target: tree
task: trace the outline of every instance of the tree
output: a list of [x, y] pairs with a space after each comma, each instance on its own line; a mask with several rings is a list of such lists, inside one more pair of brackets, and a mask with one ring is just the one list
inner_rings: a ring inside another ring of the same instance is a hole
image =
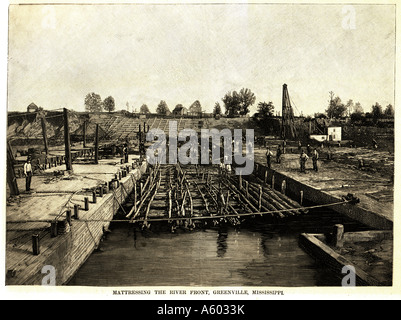
[[360, 103], [361, 102], [357, 102], [356, 104], [355, 102], [353, 113], [358, 113], [363, 114], [364, 112], [363, 108]]
[[258, 106], [258, 110], [259, 116], [260, 117], [263, 119], [272, 118], [274, 115], [274, 108], [275, 108], [272, 102], [270, 101], [269, 103], [263, 102], [259, 102]]
[[388, 106], [387, 104], [385, 111], [384, 110], [384, 115], [388, 118], [394, 118], [395, 113], [394, 108], [390, 103]]
[[256, 99], [255, 95], [254, 94], [250, 89], [246, 88], [242, 88], [240, 91], [240, 115], [245, 115], [249, 113], [249, 107], [255, 103]]
[[319, 119], [327, 119], [327, 115], [323, 113], [315, 113], [314, 116], [314, 118]]
[[140, 108], [140, 113], [145, 114], [149, 114], [150, 112], [150, 111], [147, 105], [145, 104], [143, 104]]
[[371, 112], [374, 123], [375, 122], [379, 121], [377, 120], [383, 117], [383, 112], [382, 107], [377, 101], [374, 106], [373, 104], [372, 107]]
[[170, 113], [170, 111], [167, 104], [164, 100], [161, 100], [157, 107], [156, 112], [157, 114], [162, 115], [166, 115]]
[[330, 99], [328, 108], [326, 110], [327, 116], [330, 118], [340, 118], [344, 116], [347, 110], [347, 107], [342, 103], [340, 98], [338, 96], [334, 98], [334, 96], [333, 92], [330, 92]]
[[352, 113], [353, 108], [354, 110], [354, 104], [352, 99], [350, 99], [345, 106], [346, 108], [347, 114], [349, 117]]
[[220, 102], [216, 102], [214, 107], [213, 112], [214, 117], [219, 116], [220, 116], [222, 112], [221, 107], [219, 103]]
[[235, 91], [231, 92], [228, 92], [222, 99], [223, 102], [226, 110], [225, 113], [227, 116], [232, 117], [236, 116], [239, 114], [239, 110], [240, 106], [239, 107], [240, 101], [239, 94]]
[[233, 117], [241, 115], [245, 115], [249, 113], [249, 107], [254, 104], [256, 98], [254, 94], [251, 90], [246, 88], [242, 88], [239, 93], [235, 91], [227, 93], [222, 99], [226, 109], [225, 114], [230, 117]]
[[274, 110], [275, 108], [272, 101], [267, 102], [259, 102], [257, 108], [258, 106], [258, 112], [254, 114], [254, 119], [261, 130], [265, 134], [272, 134], [275, 132], [279, 132], [280, 130], [280, 122], [274, 116], [275, 111]]
[[84, 105], [85, 103], [85, 110], [88, 112], [100, 112], [102, 111], [103, 103], [101, 98], [100, 95], [92, 92], [93, 93], [88, 93], [85, 98]]
[[202, 108], [200, 103], [199, 100], [197, 100], [193, 102], [189, 108], [189, 112], [191, 113], [198, 114], [202, 113]]
[[111, 96], [107, 97], [103, 102], [103, 106], [106, 111], [111, 112], [115, 110], [115, 101], [113, 97]]
[[364, 115], [363, 109], [360, 103], [358, 102], [354, 104], [353, 111], [351, 114], [351, 121], [354, 122], [358, 122], [363, 120], [365, 116]]

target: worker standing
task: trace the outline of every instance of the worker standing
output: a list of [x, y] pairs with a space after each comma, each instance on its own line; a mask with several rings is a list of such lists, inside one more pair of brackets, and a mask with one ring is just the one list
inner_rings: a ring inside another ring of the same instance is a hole
[[312, 153], [312, 148], [309, 143], [307, 146], [307, 153], [309, 157]]
[[271, 167], [271, 159], [273, 155], [273, 153], [268, 146], [266, 153], [266, 156], [267, 166], [270, 170]]
[[124, 163], [128, 163], [128, 148], [126, 142], [123, 147]]
[[26, 178], [26, 191], [28, 191], [28, 193], [31, 189], [31, 183], [33, 174], [31, 160], [32, 159], [30, 155], [29, 157], [28, 155], [26, 163], [24, 165], [24, 174]]
[[281, 163], [281, 159], [282, 153], [283, 153], [281, 148], [280, 145], [279, 145], [277, 149], [276, 157], [276, 161], [279, 165]]
[[301, 152], [300, 159], [300, 166], [301, 172], [306, 173], [305, 169], [306, 167], [306, 162], [309, 158], [307, 154], [302, 150]]
[[318, 164], [319, 154], [316, 148], [314, 148], [313, 153], [312, 159], [313, 163], [313, 170], [317, 172], [318, 172]]

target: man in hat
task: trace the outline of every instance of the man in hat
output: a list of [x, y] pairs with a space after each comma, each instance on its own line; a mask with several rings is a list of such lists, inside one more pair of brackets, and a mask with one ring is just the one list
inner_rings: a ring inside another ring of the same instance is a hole
[[31, 161], [32, 160], [31, 156], [28, 156], [27, 159], [26, 163], [24, 165], [24, 174], [26, 178], [26, 191], [28, 191], [29, 192], [31, 190], [30, 185], [31, 187], [31, 182], [33, 173]]
[[266, 153], [266, 157], [267, 165], [268, 168], [271, 168], [271, 158], [273, 157], [273, 153], [268, 146]]
[[280, 145], [278, 145], [276, 156], [276, 161], [279, 165], [281, 163], [281, 159], [282, 153], [283, 153]]
[[313, 168], [313, 170], [317, 172], [318, 170], [318, 164], [319, 154], [316, 147], [315, 149], [314, 147], [314, 150], [312, 154]]
[[128, 147], [126, 143], [125, 143], [123, 147], [123, 153], [124, 159], [124, 163], [128, 163]]
[[309, 143], [307, 146], [307, 154], [309, 157], [312, 153], [312, 148]]
[[306, 168], [306, 162], [309, 158], [307, 154], [303, 151], [305, 150], [301, 150], [300, 161], [300, 169], [302, 173], [306, 173], [305, 166]]

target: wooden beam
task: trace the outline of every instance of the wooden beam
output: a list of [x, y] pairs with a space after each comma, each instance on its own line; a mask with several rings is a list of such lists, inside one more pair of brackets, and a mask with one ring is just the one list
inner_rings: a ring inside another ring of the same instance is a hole
[[19, 195], [19, 191], [16, 177], [14, 167], [14, 157], [10, 143], [7, 140], [7, 180], [10, 190], [10, 195], [14, 196], [15, 195]]
[[71, 146], [69, 128], [68, 113], [68, 109], [64, 108], [63, 110], [64, 116], [64, 131], [65, 151], [65, 158], [66, 170], [72, 170], [72, 165], [71, 150]]
[[99, 124], [96, 124], [95, 141], [95, 164], [98, 164], [99, 162]]
[[86, 136], [87, 126], [87, 122], [88, 121], [84, 120], [83, 127], [83, 148], [86, 148]]
[[46, 128], [45, 118], [44, 116], [42, 117], [41, 118], [42, 131], [44, 146], [46, 155], [48, 155], [49, 150], [48, 149], [47, 131]]

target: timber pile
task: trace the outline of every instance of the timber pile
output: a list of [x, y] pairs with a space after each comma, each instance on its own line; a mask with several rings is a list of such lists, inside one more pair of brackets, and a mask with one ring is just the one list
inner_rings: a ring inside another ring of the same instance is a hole
[[246, 216], [266, 215], [276, 219], [307, 213], [299, 204], [283, 194], [264, 185], [248, 181], [239, 176], [233, 175], [220, 166], [214, 165], [210, 166], [192, 165], [159, 165], [149, 166], [149, 170], [134, 190], [134, 200], [132, 208], [126, 216], [132, 222], [142, 223], [143, 228], [149, 228], [151, 222], [168, 222], [172, 231], [182, 227], [190, 230], [199, 225], [207, 226], [207, 221], [211, 221], [214, 226], [220, 223], [228, 223], [235, 226], [240, 224]]

